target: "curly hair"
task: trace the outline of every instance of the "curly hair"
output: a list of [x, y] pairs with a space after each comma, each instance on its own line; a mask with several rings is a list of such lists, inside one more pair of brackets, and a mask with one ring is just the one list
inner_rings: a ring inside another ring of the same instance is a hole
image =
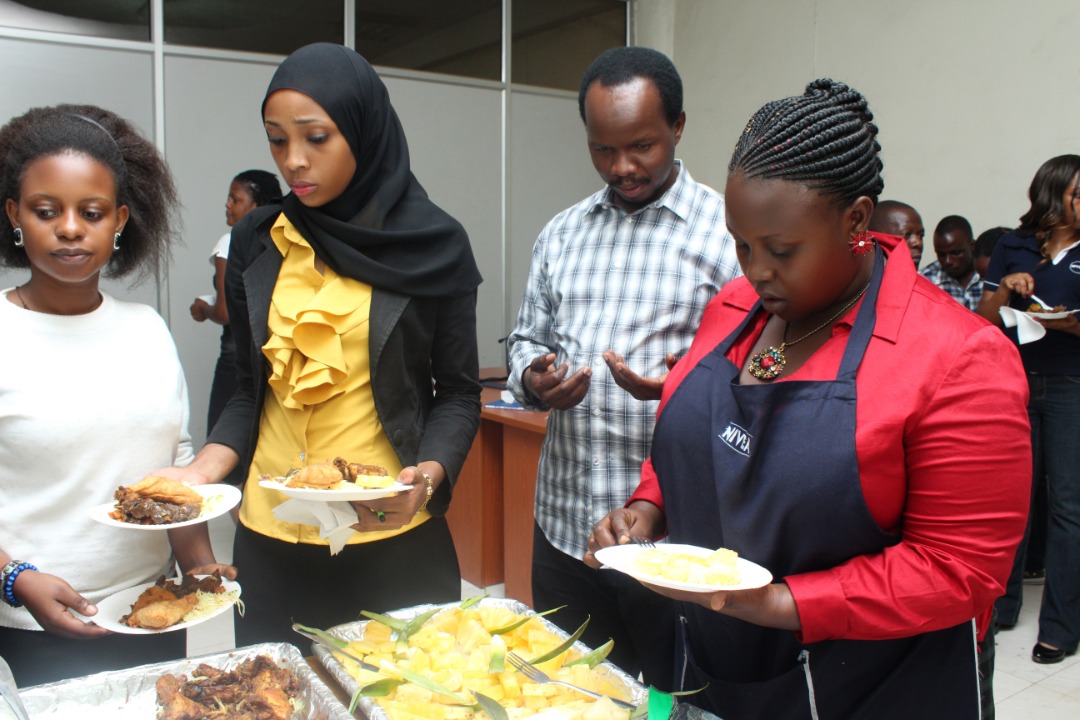
[[1051, 235], [1052, 228], [1063, 220], [1065, 213], [1063, 197], [1070, 182], [1080, 174], [1080, 156], [1071, 154], [1054, 157], [1042, 164], [1031, 182], [1028, 193], [1031, 208], [1020, 218], [1020, 225], [1017, 229], [1018, 234], [1037, 237], [1040, 251], [1045, 257], [1045, 246]]
[[673, 127], [683, 110], [683, 87], [681, 79], [672, 61], [664, 54], [652, 49], [636, 46], [612, 48], [600, 54], [585, 71], [579, 90], [579, 110], [582, 120], [585, 121], [585, 103], [587, 92], [595, 81], [606, 87], [616, 87], [630, 82], [638, 77], [650, 80], [658, 90], [668, 125]]
[[256, 169], [252, 169], [241, 172], [234, 177], [232, 181], [242, 185], [250, 194], [256, 206], [271, 204], [281, 201], [282, 193], [279, 181], [276, 175], [267, 171]]
[[729, 173], [740, 173], [749, 178], [778, 179], [804, 183], [846, 205], [864, 195], [876, 202], [884, 187], [877, 128], [865, 97], [845, 84], [825, 78], [808, 83], [804, 94], [767, 103], [753, 115], [739, 139], [729, 164]]
[[[18, 202], [27, 166], [42, 158], [70, 154], [84, 155], [106, 166], [114, 177], [117, 190], [116, 206], [127, 205], [130, 217], [124, 228], [120, 249], [114, 252], [104, 273], [108, 277], [124, 277], [137, 272], [139, 277], [158, 276], [168, 261], [170, 244], [177, 236], [177, 192], [166, 162], [154, 145], [135, 130], [131, 124], [109, 111], [93, 105], [62, 104], [57, 106], [34, 108], [0, 128], [0, 197]], [[30, 265], [27, 255], [14, 245], [14, 227], [0, 221], [0, 265], [24, 269]]]

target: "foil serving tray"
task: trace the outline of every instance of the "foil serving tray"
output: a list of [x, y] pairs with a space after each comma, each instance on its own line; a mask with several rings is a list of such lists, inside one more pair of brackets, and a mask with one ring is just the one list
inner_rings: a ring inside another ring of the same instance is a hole
[[[291, 720], [355, 720], [323, 681], [315, 673], [295, 646], [285, 643], [264, 643], [191, 658], [140, 666], [124, 670], [104, 672], [78, 678], [20, 689], [19, 695], [32, 720], [56, 719], [105, 720], [152, 720], [158, 717], [155, 684], [163, 674], [191, 674], [201, 662], [223, 669], [230, 669], [258, 655], [265, 655], [296, 673], [299, 687], [298, 709]], [[93, 643], [87, 642], [88, 651]]]

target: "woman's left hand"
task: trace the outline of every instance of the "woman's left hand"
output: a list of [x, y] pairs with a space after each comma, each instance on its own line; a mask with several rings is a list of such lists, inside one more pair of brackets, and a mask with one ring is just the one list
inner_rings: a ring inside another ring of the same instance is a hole
[[[351, 527], [359, 532], [365, 532], [397, 529], [411, 522], [427, 499], [426, 481], [415, 465], [403, 469], [396, 480], [400, 483], [412, 486], [408, 491], [401, 491], [390, 497], [366, 501], [356, 501], [351, 503], [357, 512], [358, 522]], [[423, 469], [431, 476], [433, 489], [438, 487], [445, 477], [445, 472], [440, 464], [433, 462], [423, 462]]]
[[1057, 319], [1034, 318], [1036, 321], [1048, 329], [1071, 333], [1075, 335], [1080, 335], [1080, 321], [1075, 313], [1069, 313], [1066, 317]]
[[236, 579], [238, 572], [235, 566], [217, 563], [202, 565], [188, 569], [184, 574], [197, 575], [209, 575], [215, 572], [219, 572], [222, 578], [232, 580]]
[[708, 609], [743, 620], [756, 625], [784, 630], [797, 631], [801, 629], [801, 623], [795, 602], [788, 586], [784, 583], [773, 583], [760, 588], [744, 590], [708, 592], [692, 592], [667, 588], [643, 583], [648, 588], [654, 592], [675, 600], [698, 604]]

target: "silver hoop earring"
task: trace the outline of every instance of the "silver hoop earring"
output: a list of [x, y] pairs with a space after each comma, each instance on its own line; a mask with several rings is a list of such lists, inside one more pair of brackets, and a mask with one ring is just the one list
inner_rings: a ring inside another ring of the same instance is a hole
[[120, 243], [121, 233], [117, 232], [114, 236], [113, 250], [117, 252], [120, 248]]
[[14, 246], [20, 248], [24, 246], [24, 241], [22, 232], [21, 227], [17, 227], [13, 230], [15, 237]]

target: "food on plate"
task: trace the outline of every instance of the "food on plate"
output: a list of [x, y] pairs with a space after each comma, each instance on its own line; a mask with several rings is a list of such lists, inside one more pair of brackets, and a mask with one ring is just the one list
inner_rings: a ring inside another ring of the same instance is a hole
[[149, 476], [129, 487], [119, 487], [114, 495], [116, 502], [115, 509], [109, 513], [109, 517], [119, 521], [143, 525], [157, 525], [183, 522], [198, 518], [202, 510], [203, 497], [191, 488], [175, 480], [156, 476]]
[[304, 467], [287, 479], [286, 486], [296, 488], [304, 488], [327, 489], [337, 485], [342, 482], [343, 478], [339, 470], [330, 463], [322, 463]]
[[386, 468], [380, 466], [351, 463], [338, 456], [333, 462], [319, 463], [290, 471], [285, 477], [285, 486], [290, 488], [333, 489], [340, 488], [342, 483], [352, 483], [362, 488], [374, 489], [393, 486], [394, 479], [387, 474]]
[[742, 580], [737, 565], [737, 553], [731, 550], [720, 548], [707, 555], [701, 556], [683, 552], [675, 552], [661, 548], [644, 549], [632, 558], [630, 565], [634, 573], [666, 579], [681, 583], [712, 586], [721, 585], [736, 585]]
[[177, 624], [189, 616], [199, 609], [200, 604], [205, 606], [199, 614], [215, 609], [219, 601], [233, 602], [236, 596], [216, 597], [227, 594], [222, 584], [220, 574], [216, 573], [200, 578], [186, 574], [179, 585], [163, 576], [139, 595], [128, 614], [120, 618], [120, 622], [134, 628], [161, 630]]
[[[380, 674], [364, 670], [355, 662], [343, 656], [335, 656], [361, 687], [377, 681], [413, 673], [419, 674], [469, 703], [475, 702], [469, 691], [475, 691], [502, 704], [511, 720], [533, 716], [548, 710], [561, 720], [627, 720], [631, 712], [604, 698], [597, 700], [570, 689], [553, 684], [537, 684], [502, 661], [508, 651], [528, 660], [539, 658], [562, 646], [565, 638], [552, 632], [537, 616], [520, 615], [506, 607], [481, 605], [467, 608], [456, 606], [442, 609], [401, 641], [400, 632], [374, 619], [365, 624], [362, 639], [351, 642], [343, 649], [382, 669]], [[370, 697], [394, 720], [463, 720], [488, 718], [473, 708], [458, 705], [458, 700], [411, 681], [396, 685], [387, 695]], [[629, 702], [633, 700], [630, 688], [607, 669], [590, 665], [575, 649], [569, 649], [536, 665], [550, 677]]]
[[204, 663], [199, 665], [189, 678], [185, 675], [164, 675], [156, 681], [157, 701], [161, 708], [159, 720], [198, 720], [214, 718], [248, 718], [252, 720], [288, 720], [293, 717], [299, 686], [295, 674], [290, 670], [279, 666], [267, 656], [260, 655], [243, 662], [232, 670], [223, 670]]
[[1038, 302], [1033, 301], [1027, 309], [1027, 312], [1032, 313], [1040, 313], [1061, 312], [1065, 311], [1065, 305], [1058, 305], [1051, 308], [1046, 308]]

